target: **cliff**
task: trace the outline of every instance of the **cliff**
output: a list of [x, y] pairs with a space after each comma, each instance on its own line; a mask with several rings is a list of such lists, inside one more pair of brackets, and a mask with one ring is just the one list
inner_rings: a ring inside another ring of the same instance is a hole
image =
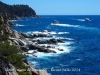
[[7, 14], [5, 15], [7, 15], [9, 20], [12, 19], [19, 19], [21, 17], [37, 17], [36, 13], [32, 8], [27, 5], [9, 5], [4, 3], [0, 1], [0, 13], [3, 15]]
[[[32, 67], [32, 66], [29, 62], [25, 62], [25, 61], [21, 59], [26, 58], [26, 56], [22, 54], [21, 53], [22, 50], [19, 48], [24, 45], [25, 46], [27, 42], [23, 36], [18, 32], [14, 30], [13, 31], [10, 27], [11, 25], [9, 23], [7, 18], [5, 17], [9, 17], [7, 15], [3, 16], [2, 15], [1, 13], [0, 16], [0, 75], [27, 75], [25, 74], [30, 75], [51, 75], [44, 70], [42, 72], [40, 69], [40, 71], [33, 68]], [[17, 45], [15, 44], [18, 43]], [[23, 70], [24, 68], [24, 72]]]

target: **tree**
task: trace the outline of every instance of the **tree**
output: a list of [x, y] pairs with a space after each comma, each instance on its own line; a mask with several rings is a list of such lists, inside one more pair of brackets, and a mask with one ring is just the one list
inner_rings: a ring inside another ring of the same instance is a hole
[[27, 57], [25, 56], [27, 55], [19, 54], [12, 54], [14, 55], [10, 55], [6, 58], [17, 68], [26, 68], [26, 67], [23, 62], [22, 59]]
[[0, 54], [3, 56], [8, 56], [12, 54], [17, 54], [18, 52], [18, 50], [16, 46], [12, 45], [10, 45], [10, 44], [6, 42], [6, 44], [4, 43], [0, 43]]

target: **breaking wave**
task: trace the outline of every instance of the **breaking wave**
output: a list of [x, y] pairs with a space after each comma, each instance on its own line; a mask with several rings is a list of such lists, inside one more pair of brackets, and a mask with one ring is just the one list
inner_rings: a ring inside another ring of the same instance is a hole
[[17, 24], [14, 26], [25, 26], [23, 25]]
[[79, 27], [81, 25], [76, 25], [64, 24], [50, 24], [52, 25], [65, 27]]

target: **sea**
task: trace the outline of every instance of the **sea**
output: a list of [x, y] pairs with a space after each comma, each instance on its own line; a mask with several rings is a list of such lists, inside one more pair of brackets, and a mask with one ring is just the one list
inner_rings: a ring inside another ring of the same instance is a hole
[[[17, 32], [22, 32], [28, 34], [32, 33], [33, 32], [37, 32], [47, 30], [53, 32], [59, 32], [59, 34], [52, 34], [55, 39], [57, 38], [61, 38], [62, 40], [66, 42], [67, 43], [57, 45], [57, 47], [64, 49], [64, 51], [56, 53], [45, 53], [39, 52], [37, 53], [37, 57], [35, 57], [31, 55], [27, 58], [29, 62], [33, 63], [34, 64], [33, 67], [39, 70], [45, 70], [51, 74], [52, 75], [100, 75], [100, 15], [42, 15], [42, 17], [40, 18], [22, 18], [19, 20], [13, 20], [12, 22], [18, 25], [14, 26], [12, 26], [12, 29], [19, 31]], [[60, 21], [59, 22], [59, 24], [52, 24], [54, 20]], [[90, 19], [89, 21], [85, 21], [85, 18], [89, 18]]]

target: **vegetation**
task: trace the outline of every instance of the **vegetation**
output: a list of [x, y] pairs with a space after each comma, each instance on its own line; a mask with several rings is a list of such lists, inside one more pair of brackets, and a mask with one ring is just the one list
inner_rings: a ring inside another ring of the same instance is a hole
[[10, 16], [7, 18], [12, 19], [19, 17], [35, 17], [36, 15], [35, 11], [30, 7], [27, 5], [9, 5], [4, 3], [0, 1], [0, 14], [1, 12], [4, 16], [6, 12], [6, 15]]
[[6, 34], [2, 35], [0, 35], [0, 42], [5, 41], [9, 40], [8, 39], [8, 35]]
[[[7, 60], [17, 68], [21, 69], [25, 69], [28, 67], [24, 65], [26, 64], [24, 64], [22, 59], [27, 57], [25, 56], [27, 55], [19, 54], [19, 52], [18, 48], [14, 45], [10, 45], [8, 41], [9, 34], [6, 34], [4, 33], [6, 29], [6, 26], [9, 25], [5, 23], [8, 23], [3, 21], [4, 20], [4, 16], [3, 18], [1, 14], [0, 17], [0, 32], [3, 32], [1, 33], [0, 34], [0, 56], [5, 57], [3, 58], [9, 59]], [[6, 21], [7, 21], [7, 20], [6, 19]]]
[[13, 54], [11, 55], [10, 55], [7, 57], [10, 62], [17, 68], [23, 69], [27, 68], [24, 64], [22, 60], [22, 59], [26, 57], [26, 55], [18, 54]]
[[19, 72], [18, 75], [32, 75], [28, 72]]
[[13, 64], [16, 68], [24, 69], [25, 68], [26, 69], [27, 68], [24, 64], [22, 59], [27, 57], [26, 56], [26, 55], [21, 54], [17, 53], [19, 52], [16, 46], [12, 45], [11, 45], [7, 42], [5, 43], [0, 43], [0, 55], [8, 59], [9, 62]]

